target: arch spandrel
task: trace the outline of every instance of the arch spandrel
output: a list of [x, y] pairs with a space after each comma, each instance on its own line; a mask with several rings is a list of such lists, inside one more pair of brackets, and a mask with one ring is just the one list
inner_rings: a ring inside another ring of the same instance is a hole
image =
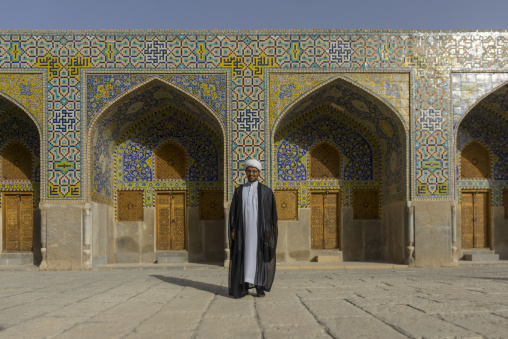
[[94, 74], [87, 74], [87, 120], [89, 126], [96, 117], [109, 106], [124, 95], [133, 91], [138, 87], [158, 79], [166, 83], [170, 84], [187, 94], [191, 96], [205, 106], [216, 115], [222, 126], [226, 126], [227, 106], [227, 77], [225, 73], [207, 74], [128, 74], [122, 73]]
[[[308, 105], [303, 99], [323, 87], [336, 80], [340, 79], [344, 79], [354, 85], [358, 86], [390, 108], [402, 120], [405, 130], [409, 124], [410, 99], [409, 86], [409, 73], [325, 73], [283, 73], [273, 72], [270, 76], [270, 125], [272, 129], [278, 129], [281, 123], [281, 117], [285, 116], [295, 105], [302, 106]], [[333, 88], [328, 95], [340, 95]]]
[[[456, 133], [461, 122], [465, 117], [478, 103], [483, 102], [492, 95], [501, 94], [498, 92], [505, 92], [508, 85], [508, 73], [451, 73], [452, 95], [453, 117], [453, 125]], [[495, 104], [493, 109], [496, 109]]]
[[41, 130], [44, 125], [44, 105], [45, 101], [43, 81], [43, 74], [19, 73], [0, 73], [0, 101], [2, 96], [8, 101], [19, 107], [29, 115], [35, 123], [40, 133]]
[[198, 99], [184, 92], [172, 85], [156, 77], [137, 87], [110, 104], [97, 115], [92, 122], [89, 129], [87, 147], [91, 160], [91, 169], [87, 171], [89, 182], [89, 197], [97, 201], [103, 201], [108, 204], [113, 204], [114, 196], [112, 191], [114, 186], [113, 181], [114, 146], [117, 142], [119, 137], [134, 126], [141, 120], [153, 114], [157, 115], [171, 108], [184, 112], [195, 119], [197, 124], [201, 124], [207, 127], [216, 134], [223, 144], [226, 138], [225, 129], [215, 114]]

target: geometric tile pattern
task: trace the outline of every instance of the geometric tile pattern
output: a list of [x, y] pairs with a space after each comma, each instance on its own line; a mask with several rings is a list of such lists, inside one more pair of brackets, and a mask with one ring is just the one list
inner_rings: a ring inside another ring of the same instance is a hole
[[[507, 32], [411, 32], [318, 30], [308, 31], [271, 31], [248, 32], [160, 31], [156, 33], [141, 31], [81, 32], [3, 31], [0, 36], [0, 68], [44, 71], [47, 91], [42, 96], [47, 105], [35, 113], [23, 104], [45, 128], [45, 158], [49, 159], [45, 167], [47, 181], [44, 185], [45, 199], [56, 200], [81, 200], [86, 198], [81, 188], [84, 157], [81, 153], [84, 135], [81, 125], [86, 120], [81, 117], [82, 109], [88, 109], [90, 96], [98, 103], [112, 89], [107, 86], [90, 88], [82, 76], [85, 70], [123, 71], [130, 70], [148, 74], [153, 71], [178, 77], [184, 72], [197, 74], [200, 70], [228, 71], [227, 89], [224, 113], [218, 120], [228, 132], [229, 143], [226, 147], [231, 157], [229, 161], [230, 182], [237, 183], [242, 182], [241, 164], [246, 157], [258, 157], [264, 165], [270, 164], [266, 157], [271, 125], [264, 122], [275, 122], [269, 115], [278, 113], [272, 110], [273, 90], [286, 99], [297, 90], [295, 82], [279, 83], [275, 89], [271, 87], [270, 71], [299, 70], [303, 73], [312, 72], [317, 79], [331, 70], [369, 72], [376, 89], [355, 81], [389, 104], [402, 116], [407, 116], [400, 108], [406, 105], [397, 100], [398, 87], [376, 82], [376, 77], [383, 77], [383, 72], [411, 71], [411, 109], [409, 113], [413, 148], [407, 161], [412, 164], [412, 199], [450, 199], [452, 130], [456, 115], [462, 114], [476, 101], [466, 94], [449, 108], [456, 82], [450, 72], [464, 69], [470, 73], [508, 72], [508, 56], [506, 52]], [[190, 86], [201, 91], [191, 93], [215, 113], [220, 111], [205, 100], [215, 97], [209, 81], [203, 89], [197, 82]], [[475, 81], [477, 89], [470, 91], [463, 86], [460, 90], [478, 99], [491, 89], [481, 89], [483, 83], [499, 83], [492, 74], [491, 80]], [[441, 115], [440, 129], [419, 129], [432, 113]], [[25, 83], [18, 89], [21, 97], [34, 92], [35, 87]], [[385, 160], [391, 156], [383, 145], [382, 137], [379, 141]], [[246, 118], [247, 109], [255, 115], [252, 121]], [[215, 86], [217, 98], [221, 90]], [[398, 156], [407, 156], [402, 149]], [[428, 156], [437, 150], [436, 157]], [[45, 109], [48, 116], [42, 116]]]
[[226, 125], [226, 109], [227, 105], [226, 80], [226, 74], [199, 74], [192, 74], [171, 75], [163, 74], [87, 74], [87, 114], [88, 124], [90, 124], [95, 116], [110, 102], [131, 90], [135, 86], [155, 78], [161, 79], [197, 97], [210, 107], [224, 126]]
[[270, 119], [272, 128], [277, 119], [291, 104], [296, 103], [307, 94], [310, 90], [314, 90], [319, 85], [338, 77], [350, 79], [354, 83], [367, 89], [379, 97], [385, 99], [398, 113], [402, 118], [405, 124], [409, 125], [409, 74], [405, 73], [383, 73], [379, 74], [365, 73], [316, 73], [304, 74], [280, 73], [271, 73], [270, 80]]
[[112, 105], [107, 108], [93, 127], [93, 136], [90, 150], [93, 164], [92, 169], [93, 200], [100, 201], [110, 199], [113, 195], [111, 191], [113, 182], [112, 173], [113, 155], [112, 150], [125, 130], [148, 114], [156, 114], [165, 112], [170, 107], [177, 111], [181, 111], [192, 116], [196, 120], [212, 129], [216, 135], [223, 136], [223, 129], [217, 118], [210, 113], [205, 112], [209, 110], [185, 94], [158, 80], [153, 80], [118, 100]]
[[[325, 104], [345, 113], [351, 118], [368, 130], [378, 141], [382, 151], [383, 164], [383, 202], [399, 201], [406, 198], [406, 160], [405, 155], [407, 131], [399, 114], [388, 107], [376, 98], [348, 81], [341, 78], [334, 78], [333, 80], [307, 95], [295, 105], [286, 110], [285, 116], [280, 117], [276, 124], [277, 131], [284, 128], [299, 116], [315, 110]], [[276, 165], [277, 161], [275, 158], [271, 161]]]
[[465, 114], [488, 93], [490, 93], [504, 83], [508, 82], [508, 73], [451, 73], [451, 85], [453, 112], [453, 119], [454, 129], [457, 128], [460, 118]]
[[43, 78], [42, 74], [12, 73], [0, 73], [0, 92], [7, 95], [27, 110], [28, 113], [30, 113], [42, 128], [43, 122], [43, 118], [44, 108], [43, 104], [44, 100], [43, 82]]
[[390, 104], [403, 120], [406, 126], [409, 126], [409, 119], [410, 105], [409, 101], [410, 95], [410, 78], [408, 73], [347, 73], [342, 75], [355, 83], [367, 89], [372, 93], [385, 100], [389, 104]]

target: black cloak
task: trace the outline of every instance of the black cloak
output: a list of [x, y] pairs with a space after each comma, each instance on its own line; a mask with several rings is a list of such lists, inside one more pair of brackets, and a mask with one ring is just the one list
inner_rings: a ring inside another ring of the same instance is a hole
[[[263, 286], [265, 291], [270, 292], [273, 281], [276, 267], [276, 249], [278, 233], [276, 204], [273, 192], [270, 188], [258, 182], [257, 195], [258, 193], [258, 248], [257, 253], [256, 276], [255, 278], [256, 284]], [[244, 281], [244, 250], [245, 236], [243, 224], [242, 197], [243, 185], [240, 185], [235, 191], [230, 208], [229, 221], [229, 235], [230, 253], [229, 276], [229, 294], [237, 298], [243, 297], [248, 293]], [[233, 229], [235, 232], [235, 240], [230, 239]]]

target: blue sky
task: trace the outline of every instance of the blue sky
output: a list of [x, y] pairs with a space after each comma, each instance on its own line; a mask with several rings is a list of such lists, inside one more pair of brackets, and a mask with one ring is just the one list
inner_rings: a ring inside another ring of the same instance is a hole
[[508, 29], [508, 0], [425, 0], [421, 1], [409, 0], [352, 0], [348, 1], [336, 0], [253, 0], [249, 1], [241, 0], [184, 0], [180, 1], [142, 0], [0, 0], [0, 29], [137, 29], [339, 29], [397, 29], [438, 30], [461, 29], [473, 30]]

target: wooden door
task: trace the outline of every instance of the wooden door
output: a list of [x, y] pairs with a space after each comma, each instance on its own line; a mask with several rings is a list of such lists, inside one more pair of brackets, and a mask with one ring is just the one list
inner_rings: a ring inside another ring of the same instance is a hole
[[174, 192], [168, 191], [166, 192], [157, 192], [156, 199], [157, 229], [156, 250], [182, 250], [186, 248], [186, 199], [185, 192]]
[[32, 251], [33, 247], [33, 196], [31, 192], [18, 192], [16, 193], [4, 193], [3, 197], [4, 215], [4, 243], [3, 245], [4, 251]]
[[462, 191], [461, 216], [461, 222], [462, 244], [462, 248], [484, 248], [489, 247], [489, 231], [489, 193], [484, 191]]
[[340, 205], [339, 200], [340, 195], [338, 191], [317, 191], [311, 193], [311, 249], [333, 249], [340, 248], [340, 217], [339, 210]]

